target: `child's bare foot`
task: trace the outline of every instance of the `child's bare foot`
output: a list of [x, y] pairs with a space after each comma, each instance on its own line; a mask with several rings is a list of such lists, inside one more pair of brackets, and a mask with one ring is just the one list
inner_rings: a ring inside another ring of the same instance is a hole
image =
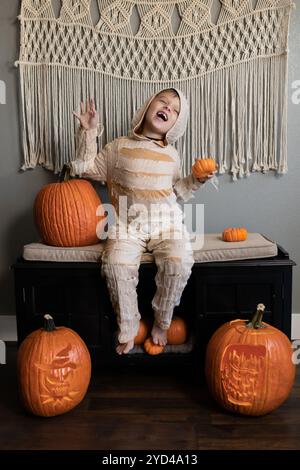
[[121, 343], [117, 346], [116, 351], [119, 354], [127, 354], [134, 346], [134, 340], [130, 340], [126, 343]]
[[161, 346], [165, 346], [167, 343], [167, 330], [164, 330], [155, 324], [154, 324], [152, 329], [151, 334], [154, 344], [157, 344]]

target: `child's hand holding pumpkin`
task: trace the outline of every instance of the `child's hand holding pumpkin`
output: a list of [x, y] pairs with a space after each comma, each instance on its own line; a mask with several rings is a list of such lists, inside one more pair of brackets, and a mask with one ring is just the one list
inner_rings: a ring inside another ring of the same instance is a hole
[[204, 183], [213, 177], [217, 171], [217, 164], [216, 164], [214, 159], [210, 158], [206, 158], [208, 159], [197, 159], [194, 164], [192, 168], [192, 172], [199, 182]]
[[215, 175], [216, 171], [213, 172], [209, 174], [206, 174], [205, 176], [201, 178], [197, 178], [198, 181], [203, 184], [208, 180], [212, 178]]

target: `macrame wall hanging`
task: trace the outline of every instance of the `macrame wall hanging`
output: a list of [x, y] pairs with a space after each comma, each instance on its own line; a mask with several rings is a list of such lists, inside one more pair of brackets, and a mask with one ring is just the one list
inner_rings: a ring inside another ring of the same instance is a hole
[[[290, 14], [293, 3], [289, 0], [221, 0], [221, 9], [217, 22], [213, 23], [211, 17], [212, 0], [98, 0], [99, 18], [95, 25], [92, 20], [90, 0], [62, 0], [59, 15], [55, 16], [51, 0], [23, 0], [21, 8], [21, 43], [19, 61], [22, 107], [24, 162], [23, 169], [32, 168], [39, 164], [58, 173], [64, 162], [74, 159], [76, 123], [71, 111], [78, 109], [80, 100], [93, 96], [105, 130], [99, 141], [100, 148], [116, 137], [128, 134], [133, 113], [154, 92], [173, 85], [179, 87], [190, 101], [190, 116], [185, 136], [175, 145], [181, 154], [183, 175], [188, 174], [196, 157], [214, 156], [218, 162], [220, 173], [230, 172], [234, 179], [247, 175], [252, 171], [276, 170], [279, 174], [287, 171], [286, 139], [287, 97], [287, 44]], [[140, 19], [138, 30], [134, 34], [130, 21], [134, 8]], [[174, 33], [172, 19], [175, 8], [180, 18], [179, 29]]]

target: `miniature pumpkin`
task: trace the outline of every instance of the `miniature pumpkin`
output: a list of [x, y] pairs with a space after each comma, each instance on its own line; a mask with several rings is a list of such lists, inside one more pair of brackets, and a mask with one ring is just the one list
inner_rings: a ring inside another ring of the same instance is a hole
[[34, 209], [34, 216], [36, 225], [43, 242], [48, 245], [64, 247], [79, 246], [85, 246], [95, 244], [99, 242], [96, 230], [100, 233], [104, 225], [105, 216], [96, 216], [97, 209], [102, 202], [90, 182], [77, 178], [68, 180], [63, 179], [67, 173], [65, 168], [59, 183], [51, 183], [43, 187], [39, 192], [35, 200]]
[[205, 158], [207, 159], [197, 159], [192, 167], [192, 171], [195, 177], [201, 179], [205, 177], [211, 173], [217, 170], [217, 165], [214, 159], [210, 158]]
[[186, 323], [182, 318], [178, 317], [174, 317], [167, 332], [167, 343], [171, 345], [177, 345], [185, 343], [187, 339], [187, 327]]
[[156, 345], [153, 341], [152, 337], [148, 337], [144, 343], [144, 348], [147, 353], [151, 355], [157, 355], [161, 353], [164, 349], [164, 346]]
[[45, 327], [37, 330], [28, 335], [22, 343], [18, 352], [18, 378], [21, 398], [26, 409], [36, 415], [46, 417], [62, 414], [69, 411], [81, 402], [85, 395], [90, 381], [91, 373], [91, 361], [89, 352], [84, 342], [75, 331], [65, 327], [55, 327], [53, 319], [50, 315], [45, 315]]
[[228, 242], [233, 242], [242, 241], [246, 240], [247, 236], [247, 229], [245, 228], [225, 228], [222, 234], [222, 240]]
[[237, 320], [226, 323], [217, 330], [209, 341], [206, 355], [205, 370], [208, 386], [213, 396], [220, 405], [233, 412], [245, 415], [259, 416], [270, 412], [280, 406], [290, 394], [295, 378], [295, 366], [292, 361], [292, 351], [290, 342], [286, 335], [274, 327], [261, 321], [265, 306], [262, 304], [258, 304], [257, 309], [251, 321]]
[[147, 319], [141, 319], [139, 323], [139, 327], [138, 332], [135, 338], [134, 339], [134, 344], [139, 345], [143, 344], [148, 336], [149, 335], [150, 327], [150, 321]]

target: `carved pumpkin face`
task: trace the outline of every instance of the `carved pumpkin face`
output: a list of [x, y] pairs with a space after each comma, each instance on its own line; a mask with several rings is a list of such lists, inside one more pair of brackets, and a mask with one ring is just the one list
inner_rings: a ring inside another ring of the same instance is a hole
[[80, 369], [82, 365], [77, 365], [71, 360], [72, 354], [72, 347], [69, 343], [68, 346], [60, 351], [58, 353], [54, 358], [51, 364], [39, 363], [35, 363], [35, 367], [41, 371], [41, 380], [47, 394], [42, 395], [43, 400], [43, 404], [52, 403], [55, 407], [59, 404], [67, 403], [72, 399], [78, 395], [79, 391], [74, 390], [70, 391], [71, 383], [74, 379], [76, 374], [76, 370]]
[[250, 345], [237, 344], [233, 345], [228, 345], [225, 349], [220, 366], [222, 385], [228, 401], [232, 404], [247, 407], [253, 406], [255, 402], [255, 398], [258, 390], [262, 389], [265, 379], [267, 353], [265, 346], [259, 345]]
[[248, 328], [245, 320], [235, 320], [224, 325], [215, 332], [210, 341], [207, 348], [205, 368], [207, 382], [212, 394], [219, 404], [231, 411], [241, 414], [259, 416], [272, 411], [282, 404], [289, 395], [294, 382], [295, 374], [295, 366], [292, 362], [292, 351], [289, 339], [279, 330], [263, 322], [260, 329]]
[[80, 403], [86, 393], [90, 381], [91, 367], [90, 355], [83, 341], [73, 330], [60, 326], [53, 331], [38, 330], [30, 334], [21, 344], [18, 354], [18, 374], [21, 397], [26, 408], [31, 412], [40, 416], [54, 416], [67, 412]]

